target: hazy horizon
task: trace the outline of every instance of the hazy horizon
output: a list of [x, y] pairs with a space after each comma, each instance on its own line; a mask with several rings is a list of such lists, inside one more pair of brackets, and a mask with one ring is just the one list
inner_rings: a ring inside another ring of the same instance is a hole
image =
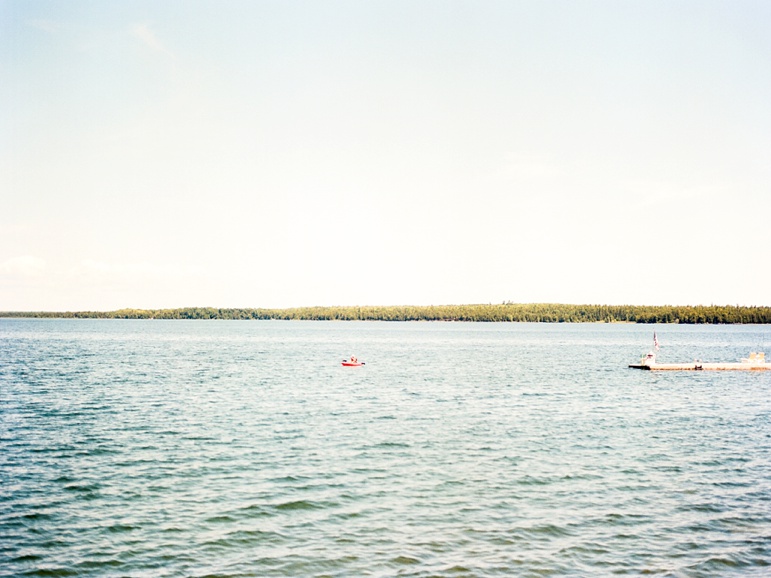
[[273, 311], [315, 309], [339, 309], [343, 310], [362, 309], [436, 308], [438, 309], [447, 308], [502, 307], [506, 306], [525, 307], [531, 306], [558, 307], [566, 307], [653, 308], [716, 308], [769, 309], [767, 305], [707, 304], [665, 304], [661, 305], [641, 304], [580, 303], [547, 303], [541, 302], [519, 303], [510, 302], [496, 303], [437, 303], [422, 305], [405, 303], [395, 304], [379, 304], [365, 303], [359, 304], [303, 305], [287, 307], [223, 307], [215, 305], [192, 305], [162, 308], [121, 307], [110, 309], [87, 308], [76, 310], [72, 309], [62, 310], [0, 310], [0, 313], [84, 313], [88, 312], [103, 313], [110, 313], [124, 311], [169, 311], [202, 309], [207, 310], [268, 310]]

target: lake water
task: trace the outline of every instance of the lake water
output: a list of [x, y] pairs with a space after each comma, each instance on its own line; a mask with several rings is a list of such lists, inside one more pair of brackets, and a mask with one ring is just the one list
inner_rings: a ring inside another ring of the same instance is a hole
[[[0, 576], [318, 576], [577, 576], [636, 575], [687, 576], [771, 576], [771, 372], [646, 372], [626, 368], [650, 348], [654, 329], [661, 343], [660, 361], [734, 361], [771, 340], [770, 326], [727, 326], [227, 321], [12, 320], [0, 320]], [[366, 366], [346, 369], [339, 362], [354, 353]]]

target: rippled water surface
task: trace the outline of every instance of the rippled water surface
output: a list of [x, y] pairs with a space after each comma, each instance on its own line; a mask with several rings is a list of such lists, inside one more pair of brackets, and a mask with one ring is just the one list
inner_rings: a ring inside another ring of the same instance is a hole
[[[224, 321], [0, 320], [0, 576], [597, 576], [618, 574], [680, 576], [771, 575], [771, 372], [646, 372], [627, 369], [649, 346], [654, 328], [662, 344], [661, 361], [734, 361], [771, 339], [769, 326], [682, 326]], [[366, 366], [343, 369], [339, 360], [355, 353]]]

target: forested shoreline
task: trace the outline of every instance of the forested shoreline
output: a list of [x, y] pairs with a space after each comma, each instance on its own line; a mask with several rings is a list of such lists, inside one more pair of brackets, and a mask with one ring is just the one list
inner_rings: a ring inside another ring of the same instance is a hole
[[172, 309], [122, 309], [114, 311], [36, 312], [0, 312], [0, 317], [13, 318], [79, 318], [102, 319], [214, 319], [237, 320], [314, 320], [421, 321], [578, 323], [583, 322], [666, 323], [703, 324], [771, 324], [771, 307], [751, 306], [663, 306], [540, 304], [495, 304], [422, 306], [323, 306], [280, 309], [248, 308], [221, 308], [195, 307]]

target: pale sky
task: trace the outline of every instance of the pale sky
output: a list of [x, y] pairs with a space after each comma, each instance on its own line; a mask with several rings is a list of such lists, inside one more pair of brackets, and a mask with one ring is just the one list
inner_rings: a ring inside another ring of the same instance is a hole
[[255, 307], [533, 302], [636, 304], [712, 304], [771, 305], [771, 1], [507, 1], [331, 1], [143, 2], [0, 0], [0, 310], [99, 310], [196, 306]]

